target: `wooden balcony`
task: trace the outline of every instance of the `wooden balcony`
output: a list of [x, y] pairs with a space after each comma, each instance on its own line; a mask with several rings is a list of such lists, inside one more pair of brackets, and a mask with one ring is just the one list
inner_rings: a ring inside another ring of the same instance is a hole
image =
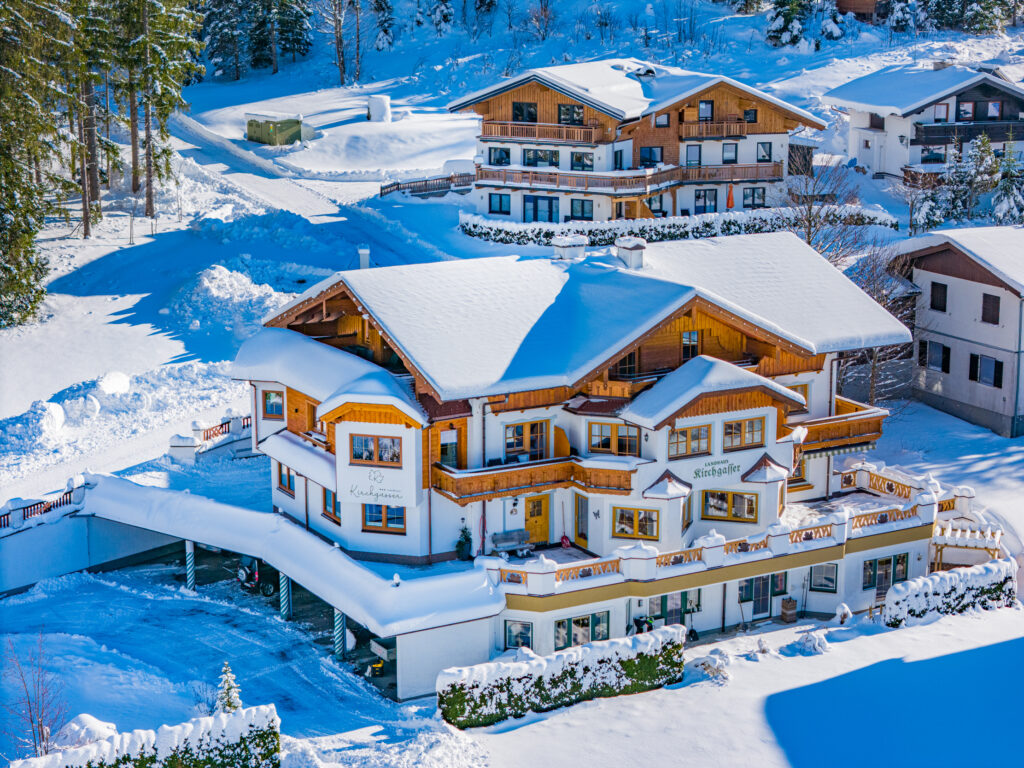
[[911, 139], [911, 145], [948, 145], [957, 142], [973, 141], [985, 133], [993, 143], [1008, 141], [1011, 136], [1018, 138], [1024, 135], [1024, 121], [1014, 120], [1003, 120], [999, 121], [979, 121], [927, 124], [914, 124], [914, 135]]
[[674, 166], [658, 170], [653, 169], [617, 174], [606, 174], [586, 172], [570, 172], [539, 170], [522, 170], [492, 167], [477, 167], [477, 183], [518, 186], [532, 189], [547, 187], [571, 190], [610, 193], [650, 194], [663, 187], [689, 183], [725, 183], [779, 180], [783, 178], [782, 162], [773, 163], [710, 165], [687, 167]]
[[406, 192], [413, 195], [431, 195], [442, 194], [455, 189], [463, 189], [472, 186], [475, 177], [473, 173], [457, 173], [445, 176], [382, 184], [380, 188], [379, 196], [384, 196], [396, 192]]
[[481, 138], [499, 138], [573, 144], [597, 144], [602, 136], [601, 126], [578, 126], [555, 124], [491, 121], [482, 121]]
[[579, 457], [561, 458], [475, 469], [459, 470], [437, 463], [431, 467], [431, 484], [434, 489], [463, 506], [473, 501], [515, 496], [561, 487], [573, 487], [615, 495], [628, 495], [631, 490], [632, 470], [588, 467], [582, 465]]
[[683, 122], [679, 124], [679, 136], [681, 140], [695, 139], [740, 138], [765, 131], [759, 123], [749, 123], [742, 121], [731, 120], [719, 122], [706, 121], [702, 122]]
[[805, 452], [873, 442], [882, 436], [882, 424], [888, 412], [849, 399], [836, 396], [836, 415], [787, 425], [789, 429], [798, 426], [806, 428], [808, 433], [802, 447]]

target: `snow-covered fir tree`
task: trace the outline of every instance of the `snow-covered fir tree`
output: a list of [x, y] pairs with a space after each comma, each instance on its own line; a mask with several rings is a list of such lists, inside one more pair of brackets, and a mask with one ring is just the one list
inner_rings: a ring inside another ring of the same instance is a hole
[[252, 21], [249, 31], [247, 44], [250, 54], [250, 63], [253, 68], [262, 68], [271, 67], [275, 74], [278, 70], [279, 3], [275, 0], [255, 0], [251, 3], [252, 13]]
[[444, 36], [450, 31], [455, 15], [451, 0], [435, 0], [430, 13], [432, 23], [438, 36]]
[[295, 61], [297, 57], [305, 57], [312, 48], [312, 27], [311, 20], [313, 13], [309, 0], [278, 0], [278, 34], [280, 50], [283, 55], [290, 56], [291, 60]]
[[943, 218], [950, 220], [963, 221], [969, 218], [972, 178], [972, 172], [966, 159], [962, 157], [959, 147], [955, 144], [947, 156], [946, 167], [942, 177], [942, 183], [937, 192], [937, 197]]
[[375, 18], [377, 33], [374, 44], [375, 50], [390, 50], [394, 43], [394, 9], [391, 0], [372, 0], [371, 9]]
[[[994, 217], [999, 224], [1007, 225], [1024, 223], [1024, 175], [1013, 151], [1007, 151], [1000, 163], [999, 170], [999, 179], [995, 188], [993, 198], [993, 211]], [[1008, 142], [1011, 147], [1013, 142]]]
[[246, 46], [248, 29], [250, 22], [250, 3], [246, 0], [208, 0], [204, 22], [203, 38], [207, 57], [213, 69], [212, 74], [216, 77], [229, 77], [234, 80], [239, 80], [244, 72], [248, 56]]
[[803, 21], [806, 17], [807, 11], [806, 5], [800, 0], [774, 0], [773, 5], [768, 15], [768, 26], [766, 36], [768, 42], [776, 47], [791, 45], [797, 45], [803, 38]]
[[228, 661], [224, 661], [219, 681], [216, 706], [216, 712], [229, 712], [236, 711], [242, 708], [242, 704], [240, 696], [240, 689]]
[[1003, 27], [1003, 19], [1001, 6], [1002, 0], [974, 0], [966, 4], [959, 27], [966, 32], [974, 34], [988, 34], [1001, 31]]
[[998, 177], [999, 167], [987, 134], [983, 134], [971, 143], [964, 161], [969, 178], [967, 206], [968, 218], [972, 218], [983, 196], [994, 188]]
[[898, 0], [890, 6], [890, 11], [886, 23], [889, 29], [896, 33], [913, 32], [916, 28], [916, 20], [914, 10], [911, 2], [904, 2]]
[[825, 0], [822, 7], [822, 18], [820, 32], [823, 39], [830, 40], [838, 40], [845, 36], [846, 30], [846, 18], [838, 11], [835, 0]]

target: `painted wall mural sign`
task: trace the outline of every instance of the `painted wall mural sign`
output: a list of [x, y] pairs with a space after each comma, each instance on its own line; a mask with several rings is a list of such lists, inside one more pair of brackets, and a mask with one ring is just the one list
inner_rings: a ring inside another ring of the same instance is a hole
[[363, 502], [383, 504], [403, 500], [404, 494], [401, 489], [385, 487], [385, 473], [379, 470], [368, 470], [366, 485], [358, 481], [350, 483], [349, 495], [354, 499]]
[[738, 474], [741, 470], [740, 465], [733, 463], [726, 459], [721, 460], [711, 461], [706, 463], [701, 467], [694, 470], [693, 475], [694, 479], [703, 479], [727, 477], [734, 474]]

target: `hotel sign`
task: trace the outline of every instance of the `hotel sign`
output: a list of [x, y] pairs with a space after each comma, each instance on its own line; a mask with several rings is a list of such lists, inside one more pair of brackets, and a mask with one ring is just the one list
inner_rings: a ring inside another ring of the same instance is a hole
[[694, 479], [708, 479], [728, 477], [741, 471], [740, 465], [733, 463], [726, 459], [706, 462], [703, 466], [694, 470], [693, 475]]

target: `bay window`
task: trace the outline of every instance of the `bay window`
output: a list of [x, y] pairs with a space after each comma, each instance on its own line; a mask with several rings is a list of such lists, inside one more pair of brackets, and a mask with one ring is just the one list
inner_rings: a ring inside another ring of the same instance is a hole
[[613, 537], [622, 538], [658, 539], [659, 534], [658, 515], [658, 510], [654, 509], [629, 508], [624, 507], [613, 507]]
[[351, 448], [350, 463], [400, 468], [402, 463], [402, 437], [392, 437], [355, 434], [350, 437]]
[[711, 490], [703, 492], [702, 519], [741, 522], [757, 522], [758, 514], [758, 494], [740, 492]]

